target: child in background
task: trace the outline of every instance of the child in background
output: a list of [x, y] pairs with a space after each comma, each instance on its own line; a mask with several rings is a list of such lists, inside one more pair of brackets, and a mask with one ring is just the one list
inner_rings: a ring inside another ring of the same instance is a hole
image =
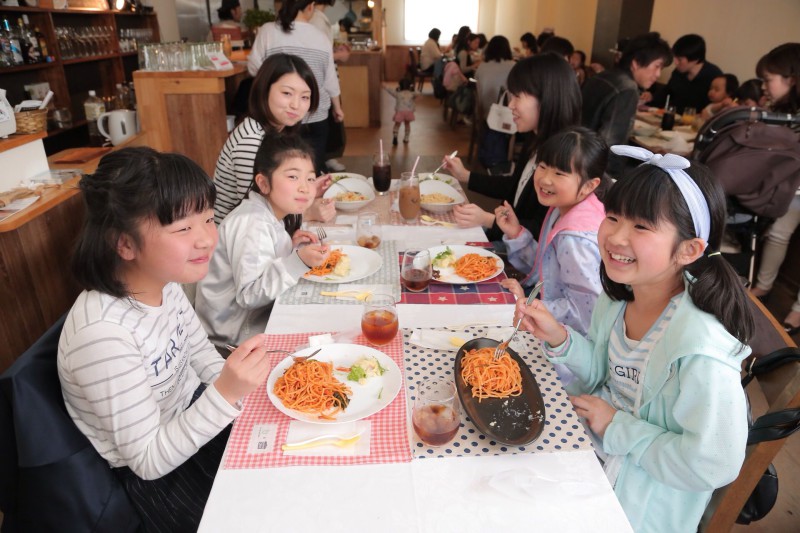
[[300, 229], [303, 213], [315, 196], [317, 179], [314, 166], [314, 151], [298, 136], [278, 136], [260, 146], [255, 158], [253, 182], [248, 196], [219, 225], [220, 244], [211, 260], [208, 276], [197, 285], [196, 311], [216, 346], [236, 345], [251, 334], [264, 332], [275, 299], [288, 288], [293, 287], [310, 268], [321, 265], [328, 256], [328, 247], [321, 244], [315, 234]]
[[740, 383], [741, 362], [751, 351], [746, 345], [755, 329], [746, 294], [738, 276], [719, 253], [726, 218], [725, 195], [706, 168], [675, 155], [658, 156], [638, 147], [614, 146], [612, 152], [646, 161], [615, 183], [605, 197], [606, 216], [597, 235], [602, 259], [601, 276], [605, 293], [598, 298], [588, 336], [583, 337], [554, 319], [542, 302], [517, 302], [517, 316], [523, 316], [522, 328], [536, 333], [550, 361], [566, 365], [577, 378], [566, 388], [578, 415], [584, 418], [612, 485], [634, 531], [695, 531], [714, 490], [736, 479], [744, 458], [748, 431], [746, 398]]
[[724, 74], [713, 79], [708, 92], [710, 102], [702, 111], [701, 115], [703, 119], [707, 119], [727, 108], [738, 105], [735, 99], [739, 85], [738, 78], [732, 74]]
[[81, 177], [80, 186], [88, 212], [72, 261], [75, 278], [84, 289], [69, 312], [59, 343], [57, 365], [67, 411], [81, 431], [120, 478], [147, 531], [196, 531], [227, 441], [231, 421], [241, 413], [240, 400], [264, 382], [270, 369], [262, 334], [244, 342], [224, 361], [213, 347], [179, 284], [192, 283], [205, 276], [217, 241], [217, 229], [213, 219], [215, 185], [195, 163], [179, 154], [161, 154], [149, 148], [124, 148], [103, 157], [95, 173]]
[[389, 95], [395, 98], [395, 113], [393, 119], [394, 123], [392, 144], [397, 147], [398, 141], [398, 135], [401, 123], [405, 124], [405, 131], [403, 143], [409, 143], [410, 127], [410, 122], [415, 121], [415, 103], [416, 95], [414, 91], [414, 80], [407, 77], [405, 77], [399, 81], [397, 89], [393, 91], [388, 88], [384, 88]]
[[[547, 140], [537, 154], [538, 162], [533, 177], [535, 192], [540, 203], [549, 207], [537, 241], [528, 229], [521, 225], [507, 200], [495, 212], [498, 225], [504, 233], [503, 240], [507, 247], [509, 262], [520, 271], [530, 273], [521, 283], [528, 288], [540, 280], [545, 282], [541, 290], [541, 299], [545, 306], [557, 320], [568, 325], [581, 334], [588, 332], [593, 307], [602, 288], [598, 274], [601, 260], [597, 240], [597, 231], [606, 214], [599, 198], [611, 181], [604, 177], [609, 148], [596, 133], [583, 127], [570, 127]], [[516, 280], [508, 279], [500, 283], [520, 298], [525, 298], [522, 289]]]
[[742, 83], [736, 92], [736, 100], [739, 105], [749, 107], [762, 107], [763, 92], [762, 87], [762, 81], [759, 79], [751, 79]]

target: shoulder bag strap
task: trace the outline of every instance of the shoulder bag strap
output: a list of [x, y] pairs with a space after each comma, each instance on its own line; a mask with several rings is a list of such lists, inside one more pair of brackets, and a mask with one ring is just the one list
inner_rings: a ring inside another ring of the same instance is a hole
[[791, 435], [800, 428], [800, 408], [791, 408], [763, 415], [756, 420], [751, 427], [748, 433], [747, 445], [757, 444], [757, 443], [782, 439]]
[[796, 347], [786, 347], [774, 351], [767, 355], [762, 357], [750, 357], [747, 367], [747, 374], [742, 380], [742, 386], [746, 387], [754, 377], [767, 373], [786, 364], [800, 360], [800, 348]]

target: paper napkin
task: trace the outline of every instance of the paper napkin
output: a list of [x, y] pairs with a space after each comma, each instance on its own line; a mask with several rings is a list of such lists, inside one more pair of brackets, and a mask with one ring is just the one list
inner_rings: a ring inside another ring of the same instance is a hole
[[330, 444], [300, 450], [282, 451], [284, 455], [303, 456], [353, 456], [370, 454], [370, 445], [371, 423], [366, 419], [357, 421], [339, 424], [315, 424], [299, 421], [290, 422], [286, 440], [286, 443], [296, 443], [322, 436], [349, 437], [355, 434], [360, 434], [360, 438], [353, 446], [341, 447]]

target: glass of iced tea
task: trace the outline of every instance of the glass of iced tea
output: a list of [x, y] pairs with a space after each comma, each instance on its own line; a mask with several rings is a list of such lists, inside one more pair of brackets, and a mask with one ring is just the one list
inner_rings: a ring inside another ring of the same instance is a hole
[[391, 295], [379, 294], [372, 294], [365, 299], [361, 322], [361, 326], [362, 332], [367, 340], [372, 344], [377, 345], [384, 345], [390, 343], [397, 334], [399, 328], [399, 324], [395, 302], [395, 298]]
[[399, 208], [401, 216], [407, 223], [412, 223], [417, 221], [420, 211], [420, 190], [418, 176], [412, 172], [402, 172], [399, 191]]
[[380, 215], [375, 212], [363, 212], [358, 215], [356, 225], [356, 237], [358, 245], [366, 248], [373, 249], [379, 247], [381, 240], [381, 236]]
[[421, 440], [430, 446], [441, 446], [451, 441], [457, 433], [460, 425], [459, 402], [457, 397], [455, 384], [451, 380], [435, 379], [425, 379], [417, 384], [417, 389], [412, 412], [412, 423], [414, 430]]
[[374, 154], [373, 159], [373, 184], [376, 191], [379, 195], [383, 195], [390, 190], [391, 182], [391, 165], [388, 153], [380, 152]]
[[401, 281], [407, 290], [414, 292], [420, 292], [426, 289], [430, 283], [432, 276], [432, 266], [430, 252], [426, 249], [411, 248], [406, 250], [403, 255], [403, 259], [401, 269]]

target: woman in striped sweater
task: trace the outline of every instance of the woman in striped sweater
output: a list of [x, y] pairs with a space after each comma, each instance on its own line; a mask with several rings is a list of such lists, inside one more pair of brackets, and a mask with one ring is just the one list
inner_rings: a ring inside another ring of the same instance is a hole
[[[253, 165], [256, 153], [263, 141], [280, 134], [297, 133], [302, 118], [318, 109], [319, 94], [313, 73], [303, 59], [289, 54], [275, 54], [262, 64], [257, 73], [250, 92], [248, 115], [231, 133], [219, 155], [214, 175], [217, 197], [214, 206], [215, 221], [220, 224], [225, 216], [238, 205], [249, 189], [253, 179]], [[318, 198], [304, 215], [306, 219], [327, 221], [335, 216], [335, 208], [333, 204]], [[319, 185], [320, 197], [327, 187]]]

